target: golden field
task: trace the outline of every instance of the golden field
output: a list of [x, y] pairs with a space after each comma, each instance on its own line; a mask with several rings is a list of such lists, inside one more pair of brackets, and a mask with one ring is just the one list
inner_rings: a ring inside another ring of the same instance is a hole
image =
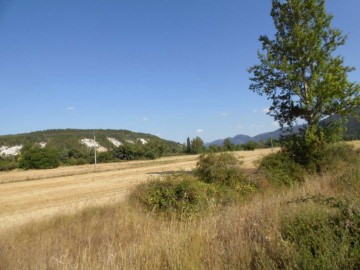
[[[1, 191], [2, 207], [12, 207], [13, 213], [9, 211], [1, 215], [4, 222], [7, 216], [11, 222], [0, 231], [0, 269], [172, 269], [309, 269], [294, 266], [298, 259], [297, 247], [283, 237], [284, 224], [304, 214], [316, 221], [324, 214], [315, 201], [307, 201], [303, 198], [336, 198], [341, 201], [349, 200], [355, 204], [360, 199], [359, 170], [358, 163], [350, 164], [338, 163], [328, 174], [307, 176], [305, 182], [288, 188], [267, 187], [245, 202], [214, 210], [194, 218], [184, 220], [164, 218], [144, 211], [124, 199], [129, 189], [150, 176], [182, 169], [189, 170], [196, 164], [196, 156], [184, 156], [151, 161], [99, 165], [97, 173], [91, 172], [92, 167], [83, 166], [72, 168], [79, 174], [71, 176], [60, 176], [33, 181], [8, 183], [0, 185]], [[237, 156], [242, 156], [249, 174], [255, 171], [253, 161], [263, 155], [269, 154], [272, 150], [259, 150], [252, 152], [237, 152]], [[325, 256], [320, 268], [312, 265], [312, 269], [345, 269], [341, 267], [341, 256], [334, 256], [330, 253]], [[315, 235], [323, 249], [332, 251], [337, 246], [328, 247], [329, 239], [320, 235]], [[355, 257], [352, 266], [346, 269], [358, 269]], [[65, 168], [50, 171], [54, 174], [60, 174]], [[33, 175], [41, 172], [16, 172], [17, 173]], [[356, 148], [360, 149], [360, 142], [352, 142]], [[44, 215], [38, 215], [38, 210], [44, 210]], [[359, 159], [358, 151], [353, 158]], [[6, 187], [13, 195], [6, 193]], [[336, 207], [329, 214], [335, 214]], [[9, 199], [3, 200], [4, 195]]]
[[[94, 165], [89, 165], [62, 167], [49, 170], [37, 170], [2, 172], [0, 174], [0, 230], [14, 227], [28, 222], [51, 217], [59, 214], [74, 213], [87, 207], [107, 205], [117, 203], [124, 200], [126, 194], [136, 185], [149, 179], [149, 177], [181, 170], [188, 171], [195, 167], [198, 156], [179, 156], [175, 157], [167, 157], [152, 161], [137, 161], [101, 164], [97, 164], [96, 171]], [[253, 151], [240, 151], [235, 154], [244, 161], [243, 168], [250, 170], [255, 168], [253, 162], [263, 156], [277, 150], [265, 149], [261, 149]]]

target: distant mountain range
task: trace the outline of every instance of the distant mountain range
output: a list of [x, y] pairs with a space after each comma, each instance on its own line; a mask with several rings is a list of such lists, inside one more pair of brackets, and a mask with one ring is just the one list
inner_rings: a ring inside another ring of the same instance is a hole
[[[240, 134], [233, 137], [229, 138], [233, 144], [244, 144], [250, 141], [258, 142], [262, 141], [265, 142], [271, 138], [275, 140], [278, 140], [283, 132], [281, 129], [277, 129], [277, 130], [270, 132], [259, 134], [253, 137], [246, 135]], [[347, 117], [347, 130], [344, 135], [344, 139], [348, 140], [355, 139], [360, 139], [360, 122], [356, 118], [352, 116]], [[214, 145], [222, 146], [226, 138], [224, 139], [219, 139], [212, 142], [206, 143], [207, 146]], [[322, 120], [321, 123], [324, 123], [338, 120], [341, 116], [335, 115]], [[304, 125], [299, 125], [294, 127], [293, 128], [293, 132], [297, 132]], [[358, 106], [356, 111], [360, 116], [360, 106]]]

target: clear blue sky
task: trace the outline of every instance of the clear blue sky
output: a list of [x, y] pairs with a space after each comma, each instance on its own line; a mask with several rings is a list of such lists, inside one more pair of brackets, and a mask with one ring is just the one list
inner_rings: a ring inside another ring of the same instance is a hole
[[[258, 39], [260, 34], [272, 35], [274, 31], [270, 14], [271, 0], [226, 0], [222, 1], [202, 0], [54, 0], [0, 0], [0, 115], [0, 134], [10, 134], [57, 128], [97, 128], [126, 129], [154, 134], [167, 139], [184, 142], [188, 136], [193, 137], [198, 135], [206, 141], [242, 134], [254, 135], [276, 129], [273, 119], [264, 113], [270, 102], [248, 90], [249, 82], [247, 68], [258, 62], [256, 53], [260, 46]], [[345, 63], [360, 68], [360, 29], [360, 0], [327, 0], [328, 10], [335, 15], [333, 24], [349, 36], [346, 46], [337, 51], [345, 57]], [[360, 71], [356, 70], [350, 77], [353, 81], [360, 81]]]

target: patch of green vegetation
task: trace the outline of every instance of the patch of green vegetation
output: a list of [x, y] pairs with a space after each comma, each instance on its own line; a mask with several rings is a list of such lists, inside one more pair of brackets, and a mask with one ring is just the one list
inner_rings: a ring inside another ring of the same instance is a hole
[[255, 185], [246, 180], [240, 167], [241, 163], [234, 155], [227, 153], [215, 154], [201, 155], [193, 174], [187, 174], [183, 173], [166, 175], [139, 186], [134, 190], [131, 196], [131, 201], [139, 203], [149, 211], [185, 217], [192, 216], [195, 214], [203, 213], [208, 209], [210, 205], [224, 205], [245, 200], [250, 194], [254, 193], [257, 189]]
[[304, 181], [304, 177], [306, 173], [305, 169], [299, 164], [294, 161], [290, 156], [281, 152], [277, 152], [279, 153], [274, 153], [264, 157], [260, 160], [258, 166], [260, 173], [264, 175], [269, 183], [274, 186], [278, 187], [283, 186], [290, 186], [296, 183], [302, 182]]
[[1, 157], [0, 155], [0, 171], [9, 171], [17, 168], [18, 167], [18, 163], [14, 157]]
[[291, 213], [287, 210], [283, 217], [281, 232], [283, 238], [291, 247], [295, 251], [293, 255], [294, 264], [300, 269], [360, 269], [360, 206], [359, 202], [340, 200], [333, 198], [325, 198], [321, 196], [316, 196], [302, 199], [292, 202], [298, 204], [297, 211]]
[[205, 183], [198, 181], [193, 177], [185, 174], [175, 174], [173, 175], [169, 175], [155, 179], [147, 183], [138, 186], [134, 191], [131, 196], [132, 201], [140, 202], [148, 211], [157, 212], [173, 215], [174, 214], [180, 217], [186, 217], [201, 213], [208, 208], [210, 201], [210, 196], [213, 192], [211, 186]]
[[25, 169], [46, 169], [55, 168], [59, 166], [60, 162], [60, 157], [57, 151], [47, 148], [42, 148], [39, 146], [32, 146], [28, 145], [24, 146], [21, 152], [21, 158], [19, 163], [19, 167]]
[[[97, 142], [108, 150], [107, 152], [98, 153], [98, 161], [99, 163], [123, 160], [146, 159], [155, 159], [164, 156], [176, 155], [183, 152], [183, 146], [178, 143], [161, 139], [161, 138], [148, 134], [131, 132], [126, 130], [87, 130], [66, 129], [62, 130], [50, 130], [34, 132], [26, 134], [10, 135], [0, 136], [0, 146], [4, 145], [8, 146], [21, 145], [27, 145], [35, 148], [38, 147], [40, 142], [46, 142], [46, 149], [51, 149], [52, 154], [56, 152], [60, 159], [58, 164], [69, 165], [76, 165], [89, 164], [94, 162], [94, 149], [88, 147], [81, 143], [81, 140], [85, 138], [92, 138], [95, 132]], [[8, 170], [20, 166], [15, 162], [0, 162], [0, 169]], [[54, 167], [54, 164], [42, 165], [31, 165], [22, 163], [20, 168], [27, 168], [29, 167], [38, 169]], [[107, 138], [112, 138], [122, 143], [118, 148]], [[39, 155], [49, 155], [44, 153], [39, 154], [40, 150], [32, 153], [36, 155], [33, 159], [40, 159]], [[19, 160], [29, 160], [29, 154], [25, 157], [19, 156]], [[43, 160], [35, 163], [43, 163]], [[147, 143], [140, 140], [144, 139]]]
[[231, 187], [235, 186], [240, 182], [244, 181], [245, 178], [242, 171], [241, 166], [240, 168], [241, 163], [235, 156], [229, 153], [225, 153], [217, 154], [212, 153], [210, 154], [200, 156], [194, 173], [201, 181], [212, 184], [218, 184], [227, 186]]
[[332, 145], [327, 148], [324, 152], [324, 154], [322, 158], [319, 163], [322, 172], [337, 170], [339, 166], [342, 166], [352, 164], [356, 164], [356, 163], [360, 164], [360, 153], [359, 151], [355, 151], [353, 146], [343, 143], [337, 143], [339, 144]]
[[257, 148], [258, 144], [256, 142], [250, 141], [242, 145], [243, 149], [246, 151], [253, 151]]

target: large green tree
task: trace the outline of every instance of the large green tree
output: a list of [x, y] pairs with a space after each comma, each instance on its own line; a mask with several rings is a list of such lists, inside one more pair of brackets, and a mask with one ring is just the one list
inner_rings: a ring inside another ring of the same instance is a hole
[[193, 154], [198, 154], [204, 151], [205, 149], [204, 142], [201, 138], [197, 136], [196, 138], [192, 139], [191, 144], [191, 149]]
[[322, 118], [335, 114], [346, 115], [352, 112], [359, 103], [360, 99], [359, 94], [360, 89], [359, 84], [350, 82], [347, 76], [354, 68], [345, 65], [342, 57], [335, 54], [336, 49], [345, 43], [347, 37], [338, 29], [331, 26], [333, 15], [326, 13], [325, 0], [289, 0], [285, 1], [273, 0], [271, 14], [276, 30], [273, 40], [264, 34], [259, 39], [262, 44], [262, 52], [257, 53], [261, 64], [253, 65], [249, 70], [252, 75], [250, 89], [261, 95], [265, 95], [273, 101], [269, 112], [282, 126], [287, 125], [292, 126], [299, 118], [306, 122], [307, 128], [303, 136], [309, 149], [315, 145], [323, 143], [326, 137], [319, 126], [319, 122]]

